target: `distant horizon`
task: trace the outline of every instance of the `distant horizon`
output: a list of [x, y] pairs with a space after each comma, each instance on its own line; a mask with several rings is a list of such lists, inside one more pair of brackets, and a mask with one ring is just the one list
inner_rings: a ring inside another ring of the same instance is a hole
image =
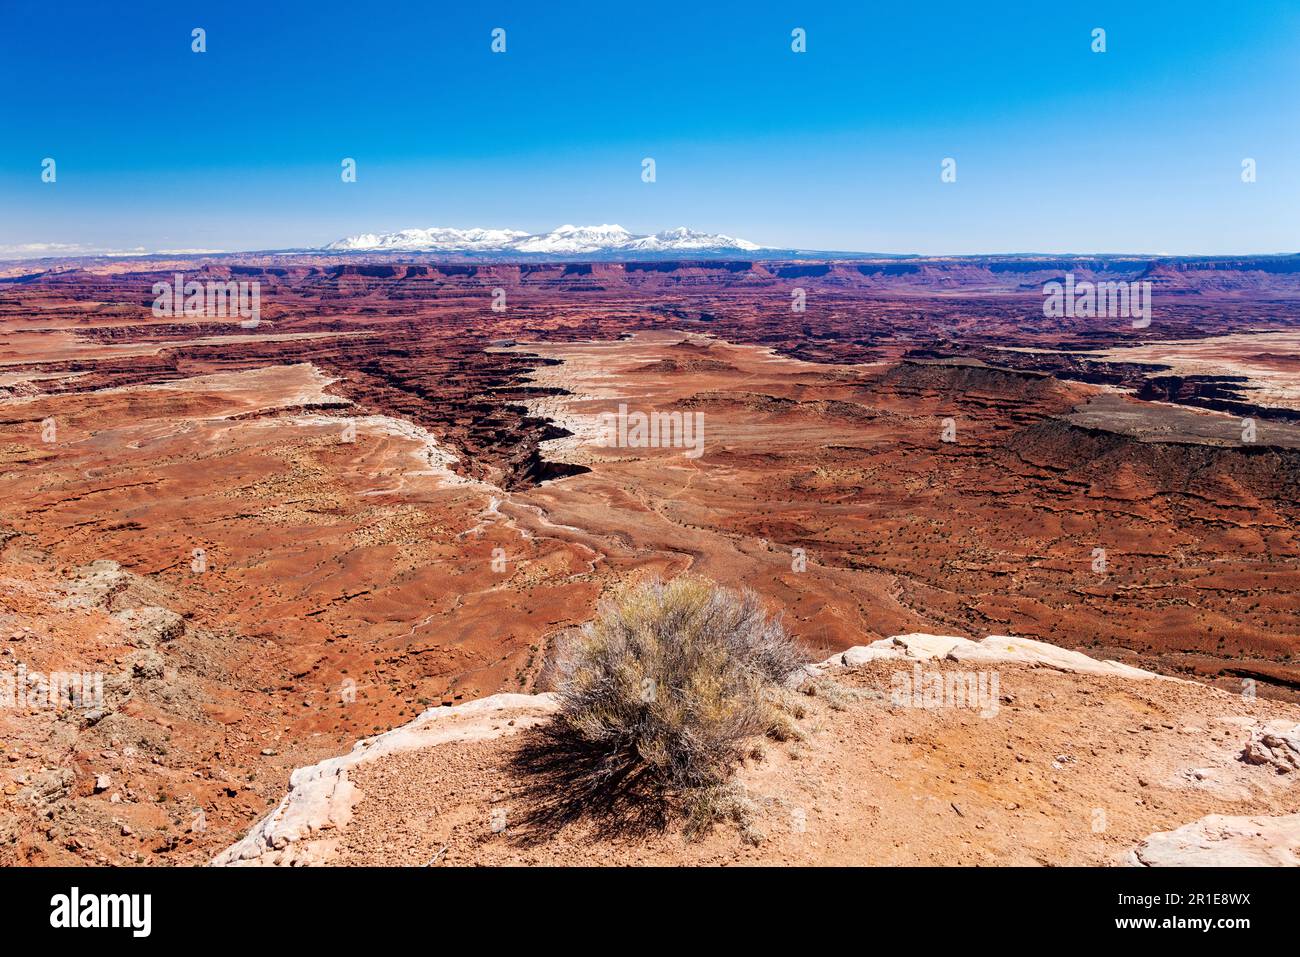
[[[636, 251], [620, 257], [615, 250], [593, 250], [565, 252], [531, 252], [462, 248], [335, 248], [305, 245], [235, 249], [176, 248], [157, 249], [74, 249], [72, 244], [33, 244], [28, 245], [26, 254], [16, 247], [0, 246], [0, 262], [29, 262], [92, 259], [191, 258], [272, 255], [363, 257], [368, 256], [441, 256], [498, 261], [581, 260], [592, 257], [609, 261], [635, 261], [639, 259], [696, 259], [780, 258], [779, 254], [796, 254], [803, 258], [890, 259], [1065, 258], [1166, 259], [1222, 259], [1300, 256], [1300, 249], [1265, 252], [1229, 252], [1225, 253], [1117, 251], [1055, 251], [1027, 250], [935, 253], [911, 251], [861, 250], [762, 244], [753, 249], [737, 248]], [[365, 231], [331, 240], [330, 244], [367, 235], [383, 236], [412, 231], [453, 230], [462, 232], [489, 231], [504, 233], [515, 231], [536, 237], [566, 229], [593, 230], [622, 226], [616, 223], [578, 225], [567, 223], [531, 234], [508, 226], [414, 226], [384, 231]], [[709, 232], [680, 225], [643, 233], [627, 230], [634, 237], [657, 236], [683, 228], [698, 234]], [[747, 239], [715, 233], [720, 238]]]
[[765, 246], [749, 251], [737, 250], [734, 255], [702, 254], [686, 250], [676, 252], [619, 256], [596, 253], [513, 253], [425, 250], [331, 250], [321, 247], [289, 246], [285, 247], [220, 250], [129, 250], [77, 251], [24, 255], [0, 250], [0, 262], [10, 263], [85, 260], [178, 259], [273, 255], [319, 257], [362, 258], [369, 256], [395, 257], [408, 256], [490, 260], [495, 262], [588, 261], [632, 262], [666, 258], [686, 260], [732, 260], [746, 257], [780, 259], [773, 253], [797, 253], [801, 258], [852, 259], [916, 259], [925, 260], [1005, 258], [1082, 259], [1188, 259], [1192, 260], [1281, 258], [1300, 256], [1300, 249], [1268, 252], [1216, 252], [1016, 251], [945, 253], [897, 252], [881, 250], [822, 249], [778, 246]]

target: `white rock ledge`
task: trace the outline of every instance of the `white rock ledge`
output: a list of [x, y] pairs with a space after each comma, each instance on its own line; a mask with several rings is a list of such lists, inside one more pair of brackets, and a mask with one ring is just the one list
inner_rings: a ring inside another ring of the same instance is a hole
[[1141, 680], [1162, 679], [1166, 676], [1113, 661], [1100, 661], [1085, 654], [1046, 643], [1019, 637], [991, 635], [979, 641], [959, 637], [914, 633], [885, 638], [864, 646], [856, 646], [833, 656], [812, 668], [815, 674], [826, 667], [858, 665], [877, 660], [928, 660], [943, 659], [973, 665], [1012, 664], [1048, 667], [1067, 672], [1122, 677]]
[[338, 832], [349, 823], [353, 809], [363, 795], [347, 777], [348, 769], [382, 756], [457, 741], [484, 740], [525, 729], [546, 720], [558, 707], [555, 694], [530, 695], [502, 693], [457, 706], [430, 708], [408, 724], [356, 743], [350, 752], [292, 772], [289, 790], [278, 806], [239, 841], [218, 855], [212, 862], [213, 866], [248, 865], [308, 865], [325, 863], [334, 850]]

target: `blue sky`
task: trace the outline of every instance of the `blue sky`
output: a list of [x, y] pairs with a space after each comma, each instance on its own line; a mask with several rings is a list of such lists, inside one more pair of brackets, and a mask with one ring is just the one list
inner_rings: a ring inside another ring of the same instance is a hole
[[[1293, 0], [1221, 2], [827, 3], [650, 3], [234, 2], [4, 2], [0, 55], [0, 249], [59, 242], [97, 249], [259, 249], [318, 245], [351, 233], [439, 225], [548, 229], [563, 223], [619, 223], [637, 233], [684, 225], [778, 246], [930, 254], [992, 252], [1258, 253], [1300, 250], [1300, 4]], [[492, 28], [507, 29], [507, 53], [490, 52]], [[790, 52], [792, 28], [806, 28], [808, 52]], [[190, 52], [193, 27], [207, 29], [207, 53]], [[357, 183], [340, 182], [343, 157], [357, 159]], [[1107, 53], [1090, 51], [1092, 28], [1106, 29]], [[939, 181], [944, 157], [957, 160], [957, 182]], [[656, 159], [657, 182], [641, 182], [641, 159]], [[1256, 159], [1258, 182], [1241, 183], [1241, 162]], [[43, 158], [57, 160], [57, 182], [41, 182]]]

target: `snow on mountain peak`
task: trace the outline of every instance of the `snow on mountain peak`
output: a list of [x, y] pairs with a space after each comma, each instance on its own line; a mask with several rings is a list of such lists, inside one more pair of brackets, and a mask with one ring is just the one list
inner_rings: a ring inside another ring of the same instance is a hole
[[500, 229], [432, 227], [425, 229], [416, 228], [381, 234], [363, 233], [328, 244], [324, 249], [332, 251], [393, 251], [490, 252], [562, 255], [573, 254], [619, 252], [719, 251], [724, 250], [752, 251], [763, 248], [748, 241], [724, 235], [698, 232], [682, 226], [650, 235], [636, 235], [617, 224], [582, 226], [565, 224], [545, 233], [531, 234], [520, 230]]
[[629, 248], [644, 250], [680, 250], [730, 248], [747, 251], [751, 251], [763, 248], [746, 240], [719, 234], [701, 233], [683, 226], [636, 239], [629, 244]]
[[621, 248], [635, 237], [617, 223], [583, 227], [566, 224], [547, 233], [529, 237], [513, 245], [515, 251], [529, 253], [585, 253]]
[[340, 240], [325, 246], [326, 250], [351, 251], [373, 250], [378, 251], [415, 251], [419, 250], [454, 251], [497, 250], [528, 236], [527, 232], [505, 229], [461, 229], [441, 227], [431, 227], [427, 229], [406, 229], [384, 234], [365, 233]]

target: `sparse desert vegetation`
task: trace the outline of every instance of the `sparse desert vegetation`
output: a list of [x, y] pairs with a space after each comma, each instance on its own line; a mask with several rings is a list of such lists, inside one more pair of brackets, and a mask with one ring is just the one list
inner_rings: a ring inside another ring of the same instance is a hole
[[781, 684], [803, 661], [798, 647], [777, 618], [769, 617], [753, 592], [736, 593], [699, 578], [682, 577], [667, 583], [657, 581], [624, 588], [601, 608], [598, 617], [563, 646], [559, 658], [561, 709], [558, 721], [593, 745], [607, 750], [611, 772], [625, 762], [642, 763], [672, 789], [691, 789], [721, 784], [748, 739], [780, 729], [783, 723], [778, 701]]
[[734, 591], [699, 577], [683, 576], [666, 583], [657, 579], [623, 586], [601, 604], [595, 619], [560, 643], [552, 671], [558, 687], [559, 710], [552, 726], [542, 732], [543, 743], [525, 751], [533, 771], [549, 757], [560, 758], [551, 767], [582, 768], [583, 791], [597, 808], [636, 804], [638, 819], [662, 822], [678, 810], [690, 816], [695, 831], [722, 817], [745, 824], [744, 801], [725, 787], [730, 774], [758, 737], [770, 734], [783, 740], [793, 735], [786, 679], [802, 665], [806, 657], [777, 616], [769, 615], [754, 592]]

